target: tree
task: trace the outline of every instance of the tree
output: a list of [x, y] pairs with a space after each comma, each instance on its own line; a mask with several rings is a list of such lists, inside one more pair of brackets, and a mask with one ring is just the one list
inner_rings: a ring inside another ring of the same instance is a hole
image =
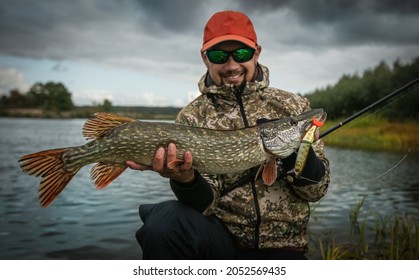
[[26, 95], [27, 103], [29, 107], [43, 107], [45, 103], [46, 105], [47, 99], [48, 97], [46, 92], [42, 83], [35, 83], [29, 90]]
[[49, 82], [43, 86], [43, 91], [47, 97], [46, 101], [44, 105], [46, 109], [61, 110], [68, 110], [73, 109], [74, 105], [71, 98], [71, 94], [62, 83], [57, 83]]
[[111, 112], [113, 107], [111, 101], [107, 99], [105, 99], [103, 103], [104, 104], [100, 106], [102, 111], [107, 112]]
[[[343, 75], [335, 85], [326, 87], [325, 89], [317, 89], [313, 92], [305, 95], [310, 101], [313, 108], [322, 108], [329, 113], [330, 118], [335, 118], [346, 117], [366, 107], [381, 98], [411, 81], [419, 77], [419, 57], [409, 64], [402, 65], [398, 59], [394, 64], [392, 68], [383, 61], [374, 68], [365, 70], [361, 76], [356, 75]], [[383, 110], [380, 110], [380, 114], [391, 119], [419, 118], [417, 107], [419, 102], [419, 94], [410, 94], [407, 90], [405, 98], [400, 97], [393, 102]], [[411, 93], [415, 90], [410, 90]]]
[[9, 93], [9, 96], [3, 95], [2, 96], [0, 100], [0, 105], [7, 107], [25, 107], [26, 103], [25, 95], [20, 92], [16, 89], [12, 89]]

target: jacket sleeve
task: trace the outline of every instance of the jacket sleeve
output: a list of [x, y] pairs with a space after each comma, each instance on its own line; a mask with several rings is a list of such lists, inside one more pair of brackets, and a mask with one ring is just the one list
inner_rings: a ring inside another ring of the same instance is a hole
[[181, 183], [174, 180], [170, 180], [170, 185], [172, 190], [179, 201], [195, 209], [200, 212], [203, 212], [213, 203], [214, 197], [212, 189], [208, 183], [201, 175], [196, 169], [195, 171], [195, 180], [188, 184]]

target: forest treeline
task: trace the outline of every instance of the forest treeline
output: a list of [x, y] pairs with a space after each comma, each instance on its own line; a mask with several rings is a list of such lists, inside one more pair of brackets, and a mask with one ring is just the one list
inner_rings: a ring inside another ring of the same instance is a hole
[[21, 92], [16, 89], [10, 90], [9, 95], [1, 94], [0, 101], [0, 116], [27, 117], [65, 118], [83, 118], [90, 117], [93, 113], [98, 111], [111, 112], [113, 108], [111, 101], [106, 99], [100, 104], [92, 104], [92, 106], [75, 106], [73, 102], [71, 93], [64, 84], [59, 82], [57, 83], [52, 82], [42, 83], [37, 82], [26, 92]]
[[[328, 117], [334, 119], [347, 117], [365, 108], [376, 101], [419, 77], [419, 56], [409, 63], [401, 64], [398, 59], [391, 66], [384, 62], [379, 63], [376, 67], [364, 71], [361, 75], [357, 74], [347, 74], [342, 76], [336, 84], [322, 89], [318, 89], [305, 95], [310, 100], [312, 108], [322, 108], [328, 113]], [[391, 100], [392, 104], [378, 113], [386, 118], [402, 120], [419, 118], [419, 92], [418, 94], [419, 85], [416, 85], [400, 95], [401, 98], [396, 97]]]
[[134, 118], [167, 119], [174, 119], [181, 108], [171, 107], [130, 106], [114, 106], [110, 100], [104, 99], [102, 103], [93, 104], [89, 106], [75, 106], [72, 100], [72, 93], [61, 83], [48, 82], [46, 83], [35, 83], [25, 94], [16, 89], [10, 91], [8, 95], [3, 94], [0, 98], [0, 116], [27, 117], [62, 118], [89, 118], [94, 113], [99, 111], [104, 112], [110, 112], [120, 114]]
[[25, 94], [16, 89], [11, 90], [8, 96], [2, 95], [0, 99], [0, 104], [2, 107], [15, 108], [39, 108], [47, 110], [52, 110], [65, 111], [73, 109], [74, 105], [71, 96], [71, 94], [68, 90], [62, 83], [57, 83], [49, 82], [44, 84], [42, 83], [35, 83]]

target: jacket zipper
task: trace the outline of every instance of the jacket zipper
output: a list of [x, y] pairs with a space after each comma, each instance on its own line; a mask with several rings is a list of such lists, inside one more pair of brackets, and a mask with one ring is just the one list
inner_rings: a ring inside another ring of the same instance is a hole
[[242, 98], [242, 92], [238, 91], [237, 90], [234, 94], [236, 98], [239, 105], [240, 111], [244, 124], [246, 128], [250, 126], [249, 125], [245, 111]]
[[[254, 249], [258, 249], [259, 247], [259, 237], [261, 220], [260, 205], [259, 207], [258, 196], [256, 186], [254, 181], [250, 180], [252, 188], [253, 199], [255, 207], [256, 217], [256, 222], [254, 236]], [[243, 89], [240, 93], [240, 91], [235, 92], [234, 94], [236, 98], [239, 105], [240, 111], [245, 127], [249, 127], [248, 119], [247, 118], [243, 103], [242, 96]]]
[[259, 204], [258, 200], [258, 196], [257, 191], [254, 180], [251, 180], [252, 190], [255, 208], [256, 214], [256, 218], [257, 218], [255, 227], [254, 238], [255, 242], [254, 245], [254, 249], [259, 249], [259, 236], [260, 232], [261, 216]]

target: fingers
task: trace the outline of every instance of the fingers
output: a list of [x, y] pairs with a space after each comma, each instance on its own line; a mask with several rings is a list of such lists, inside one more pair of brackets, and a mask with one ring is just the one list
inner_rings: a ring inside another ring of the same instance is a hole
[[166, 176], [170, 173], [176, 172], [178, 168], [178, 166], [174, 166], [168, 167], [168, 163], [175, 161], [177, 161], [176, 149], [176, 145], [172, 143], [170, 143], [167, 148], [167, 161], [165, 157], [166, 156], [166, 152], [164, 148], [162, 147], [158, 148], [155, 154], [152, 164], [154, 170], [159, 173], [163, 176], [168, 177]]
[[167, 148], [167, 162], [171, 162], [176, 160], [177, 158], [177, 154], [176, 156], [177, 149], [175, 144], [173, 143], [169, 143], [168, 147]]
[[[163, 161], [159, 162], [159, 166], [153, 166], [156, 168], [160, 168], [161, 164], [163, 164], [162, 169], [155, 169], [161, 176], [170, 178], [180, 182], [191, 182], [194, 178], [195, 174], [192, 165], [193, 160], [192, 157], [192, 153], [188, 151], [184, 154], [183, 160], [179, 160], [177, 157], [177, 149], [175, 143], [170, 143], [167, 148], [167, 162], [164, 162], [164, 152], [163, 155]], [[156, 154], [160, 157], [160, 151], [158, 150]], [[168, 163], [173, 163], [169, 165]], [[174, 163], [179, 163], [177, 164], [172, 164]]]
[[193, 160], [192, 153], [188, 151], [184, 153], [183, 160], [179, 160], [177, 157], [177, 149], [175, 143], [170, 143], [167, 148], [167, 156], [165, 148], [161, 147], [157, 149], [152, 162], [152, 166], [147, 166], [137, 163], [133, 161], [127, 161], [126, 164], [131, 168], [137, 170], [153, 170], [161, 175], [161, 176], [174, 179], [178, 181], [186, 182], [194, 180], [194, 170], [192, 166]]
[[152, 165], [150, 166], [144, 165], [131, 160], [126, 161], [126, 165], [132, 169], [137, 170], [143, 171], [146, 170], [153, 170], [157, 172], [163, 172], [165, 169], [165, 150], [162, 146], [156, 150], [156, 152], [152, 161]]
[[177, 148], [175, 144], [171, 142], [168, 146], [167, 151], [167, 163], [179, 161], [182, 164], [177, 165], [176, 168], [172, 167], [168, 169], [174, 170], [178, 170], [183, 171], [188, 170], [192, 168], [192, 154], [190, 151], [186, 151], [184, 155], [183, 160], [178, 160], [177, 157]]
[[186, 151], [184, 155], [184, 163], [180, 166], [181, 170], [185, 171], [188, 170], [192, 169], [192, 165], [193, 161], [192, 154], [190, 151]]
[[161, 148], [158, 148], [153, 159], [152, 164], [152, 168], [157, 172], [163, 172], [165, 169], [165, 150], [163, 147], [159, 147]]
[[128, 160], [127, 162], [126, 160], [126, 165], [130, 168], [134, 170], [138, 170], [142, 171], [146, 170], [150, 170], [154, 169], [150, 166], [143, 165], [130, 160]]

